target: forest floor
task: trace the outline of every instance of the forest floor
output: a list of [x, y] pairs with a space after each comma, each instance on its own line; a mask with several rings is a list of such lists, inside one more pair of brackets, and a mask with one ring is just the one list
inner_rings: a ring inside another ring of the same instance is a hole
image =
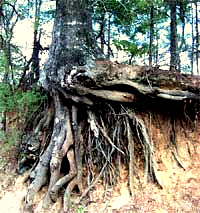
[[[145, 183], [136, 176], [135, 181], [135, 195], [131, 198], [128, 188], [128, 171], [124, 168], [121, 169], [120, 176], [118, 183], [114, 188], [104, 186], [100, 183], [97, 184], [89, 194], [87, 201], [85, 206], [74, 207], [72, 212], [111, 212], [115, 213], [126, 212], [162, 212], [160, 213], [168, 212], [173, 213], [177, 212], [198, 213], [200, 212], [200, 141], [194, 150], [196, 150], [192, 160], [186, 166], [186, 170], [179, 167], [175, 162], [169, 170], [164, 168], [159, 170], [159, 175], [161, 176], [164, 188], [160, 190], [155, 184], [149, 183]], [[0, 152], [0, 213], [22, 213], [21, 207], [23, 199], [27, 191], [27, 184], [23, 184], [26, 174], [22, 176], [17, 175], [16, 170], [16, 163], [13, 154], [16, 150], [11, 150], [8, 152]], [[59, 213], [60, 212], [62, 202], [60, 197], [57, 203], [52, 206], [50, 210], [46, 211], [42, 210], [42, 199], [48, 187], [44, 187], [35, 199], [35, 204], [32, 213]]]

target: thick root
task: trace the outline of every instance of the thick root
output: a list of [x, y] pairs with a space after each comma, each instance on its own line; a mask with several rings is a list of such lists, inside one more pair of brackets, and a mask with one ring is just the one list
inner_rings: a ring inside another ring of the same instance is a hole
[[137, 131], [137, 135], [140, 141], [143, 145], [144, 147], [145, 165], [144, 172], [145, 176], [145, 180], [148, 181], [148, 179], [151, 179], [158, 184], [160, 188], [163, 188], [162, 183], [159, 177], [157, 170], [157, 165], [154, 159], [152, 144], [151, 144], [149, 136], [146, 128], [144, 122], [135, 115], [133, 115], [135, 120], [135, 127]]
[[[75, 203], [80, 203], [82, 200], [103, 176], [105, 180], [113, 184], [115, 176], [115, 172], [117, 165], [116, 159], [120, 160], [123, 159], [123, 162], [128, 162], [129, 174], [129, 180], [130, 192], [134, 197], [134, 189], [135, 147], [136, 142], [140, 144], [143, 150], [145, 160], [144, 167], [144, 172], [146, 180], [150, 179], [156, 182], [162, 189], [162, 185], [156, 168], [156, 164], [154, 157], [153, 148], [144, 122], [140, 119], [129, 109], [122, 106], [118, 110], [118, 114], [109, 104], [109, 116], [105, 118], [88, 108], [85, 114], [88, 118], [87, 123], [79, 118], [78, 109], [75, 105], [68, 107], [64, 105], [58, 93], [54, 93], [54, 104], [55, 112], [53, 134], [49, 145], [41, 157], [39, 163], [35, 169], [34, 179], [29, 188], [28, 194], [26, 199], [27, 203], [31, 204], [35, 195], [43, 185], [47, 183], [49, 169], [50, 171], [50, 180], [48, 190], [43, 203], [43, 208], [48, 208], [52, 201], [56, 202], [60, 189], [67, 185], [64, 196], [64, 212], [68, 212], [71, 206], [71, 193], [76, 185], [81, 195]], [[61, 165], [65, 155], [69, 163], [69, 171], [63, 178], [61, 174]], [[82, 182], [83, 170], [83, 165], [88, 169], [88, 187], [83, 190]], [[82, 134], [84, 130], [87, 134]]]
[[78, 126], [78, 110], [76, 106], [74, 104], [72, 107], [72, 124], [74, 140], [75, 150], [75, 161], [77, 173], [77, 181], [78, 179], [80, 193], [82, 193], [83, 189], [82, 183], [82, 179], [83, 167], [82, 160], [84, 152], [83, 143], [83, 138], [81, 134], [81, 130], [83, 126], [81, 122]]
[[41, 157], [39, 162], [37, 166], [33, 172], [31, 174], [34, 178], [33, 182], [29, 186], [27, 195], [25, 199], [25, 209], [30, 208], [32, 205], [33, 200], [35, 195], [41, 188], [41, 187], [47, 183], [48, 177], [49, 162], [50, 162], [51, 155], [53, 148], [53, 143], [49, 143], [51, 144], [48, 147], [48, 148]]
[[77, 171], [75, 162], [74, 151], [73, 149], [70, 149], [67, 154], [67, 156], [70, 166], [70, 170], [68, 174], [61, 178], [55, 183], [50, 192], [50, 196], [53, 201], [56, 202], [58, 195], [58, 193], [59, 189], [69, 182], [77, 175]]
[[68, 108], [63, 106], [59, 97], [58, 94], [54, 96], [55, 112], [55, 126], [53, 135], [52, 139], [54, 142], [54, 147], [52, 153], [52, 157], [50, 163], [50, 168], [51, 176], [48, 191], [46, 196], [44, 200], [43, 206], [44, 208], [48, 208], [48, 207], [51, 202], [51, 198], [50, 196], [52, 188], [60, 178], [60, 173], [61, 165], [63, 158], [66, 154], [68, 151], [70, 146], [74, 144], [73, 138], [71, 125], [69, 109]]
[[129, 162], [129, 184], [131, 195], [134, 196], [134, 141], [132, 136], [132, 132], [130, 126], [129, 121], [126, 117], [127, 132], [128, 146], [128, 148], [130, 157], [128, 158], [130, 159]]
[[64, 205], [63, 210], [64, 208], [64, 213], [66, 213], [70, 212], [71, 206], [71, 193], [75, 186], [78, 185], [78, 181], [76, 177], [75, 178], [71, 180], [66, 189], [64, 195]]

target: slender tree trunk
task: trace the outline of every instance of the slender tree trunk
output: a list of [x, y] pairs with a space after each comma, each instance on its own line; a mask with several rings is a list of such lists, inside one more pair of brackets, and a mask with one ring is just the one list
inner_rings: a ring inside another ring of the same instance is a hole
[[103, 54], [104, 52], [105, 38], [105, 33], [103, 28], [102, 33], [100, 37], [101, 43], [101, 50]]
[[10, 69], [10, 65], [11, 59], [10, 61], [11, 55], [10, 55], [11, 53], [10, 48], [10, 44], [5, 44], [5, 46], [3, 50], [4, 54], [4, 66], [5, 72], [3, 81], [8, 84], [10, 83], [9, 79]]
[[[35, 18], [33, 28], [34, 28], [33, 37], [33, 49], [31, 57], [24, 68], [23, 73], [19, 82], [19, 87], [25, 89], [26, 89], [35, 83], [38, 82], [39, 78], [40, 61], [39, 56], [40, 52], [42, 49], [40, 42], [42, 31], [40, 30], [39, 32], [40, 22], [40, 13], [42, 2], [42, 0], [36, 0], [35, 3]], [[26, 72], [29, 71], [29, 73]]]
[[149, 52], [149, 64], [150, 68], [152, 66], [153, 54], [153, 49], [154, 33], [154, 7], [153, 2], [150, 9], [150, 37]]
[[170, 70], [172, 71], [176, 70], [177, 66], [177, 28], [176, 11], [176, 2], [175, 0], [169, 1], [170, 9], [170, 15], [171, 19], [170, 28], [170, 55], [171, 53], [170, 62]]
[[39, 53], [41, 49], [40, 41], [41, 35], [41, 31], [39, 34], [40, 18], [40, 12], [42, 1], [43, 0], [36, 0], [35, 5], [35, 13], [34, 30], [34, 36], [33, 47], [32, 60], [32, 64], [31, 73], [32, 71], [31, 80], [31, 84], [38, 81], [39, 79]]
[[199, 58], [199, 50], [198, 52], [199, 44], [199, 37], [198, 22], [198, 4], [196, 0], [195, 4], [196, 14], [196, 60], [197, 70], [197, 74], [199, 74], [199, 60], [198, 62]]
[[194, 33], [194, 18], [193, 7], [193, 3], [191, 3], [191, 11], [192, 15], [191, 13], [192, 17], [192, 21], [191, 25], [192, 33], [191, 31], [192, 37], [192, 43], [191, 58], [191, 74], [195, 73], [194, 72], [194, 46], [195, 42]]
[[4, 132], [5, 134], [6, 132], [6, 119], [7, 121], [6, 116], [6, 112], [1, 112], [1, 126], [0, 130]]
[[[181, 52], [185, 51], [185, 16], [187, 5], [187, 3], [183, 0], [182, 0], [178, 2], [179, 6], [179, 16], [182, 23], [182, 28], [181, 43], [179, 47], [179, 52]], [[180, 72], [181, 69], [181, 59], [178, 53], [178, 68]]]
[[35, 3], [35, 18], [33, 26], [34, 30], [33, 35], [33, 48], [31, 57], [27, 63], [23, 70], [23, 74], [21, 76], [19, 83], [19, 88], [24, 89], [30, 88], [33, 84], [38, 82], [40, 75], [40, 60], [39, 55], [42, 50], [48, 49], [49, 48], [44, 48], [42, 47], [40, 42], [42, 34], [42, 29], [40, 29], [40, 22], [41, 10], [42, 0], [36, 0]]
[[107, 58], [110, 59], [111, 51], [111, 14], [108, 14], [108, 43], [107, 41], [108, 45]]
[[187, 6], [187, 1], [183, 0], [179, 1], [178, 0], [179, 6], [179, 15], [182, 25], [182, 34], [181, 39], [180, 50], [182, 50], [182, 49], [185, 44], [185, 21], [186, 11], [188, 4]]
[[157, 66], [158, 65], [159, 55], [159, 35], [158, 31], [159, 31], [157, 24], [156, 26], [155, 33], [156, 45], [154, 57], [155, 65]]

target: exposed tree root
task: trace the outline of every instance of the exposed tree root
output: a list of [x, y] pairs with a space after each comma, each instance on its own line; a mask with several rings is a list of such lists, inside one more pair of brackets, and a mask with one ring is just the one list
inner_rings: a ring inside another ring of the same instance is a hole
[[88, 193], [98, 182], [102, 176], [105, 169], [108, 163], [109, 162], [106, 162], [101, 170], [99, 174], [88, 187], [88, 188], [85, 189], [81, 196], [76, 202], [78, 205], [82, 200]]
[[63, 205], [64, 213], [66, 213], [70, 212], [71, 204], [71, 193], [75, 186], [78, 185], [78, 181], [76, 177], [70, 181], [65, 191], [64, 196], [64, 201]]
[[[47, 181], [49, 168], [51, 174], [48, 191], [45, 197], [43, 205], [44, 208], [48, 208], [49, 204], [57, 200], [59, 190], [67, 184], [64, 197], [64, 211], [67, 212], [70, 206], [70, 196], [75, 186], [77, 186], [81, 195], [77, 202], [80, 202], [102, 177], [104, 176], [107, 181], [111, 182], [115, 175], [113, 167], [117, 167], [115, 158], [118, 156], [125, 159], [129, 156], [129, 182], [131, 195], [134, 195], [134, 168], [135, 164], [134, 159], [135, 152], [134, 147], [134, 143], [140, 143], [143, 148], [145, 160], [145, 175], [146, 179], [151, 179], [157, 182], [162, 188], [158, 175], [157, 176], [156, 164], [154, 160], [152, 147], [144, 122], [135, 115], [130, 109], [122, 107], [117, 114], [109, 104], [107, 117], [105, 120], [94, 111], [90, 110], [87, 111], [89, 128], [87, 135], [83, 136], [83, 130], [87, 129], [87, 123], [80, 121], [80, 117], [78, 112], [78, 108], [74, 105], [68, 107], [63, 105], [58, 93], [55, 92], [54, 97], [54, 106], [55, 110], [54, 125], [54, 129], [50, 144], [41, 157], [39, 162], [34, 170], [33, 181], [29, 187], [26, 199], [28, 206], [30, 206], [33, 200], [34, 196]], [[92, 177], [93, 180], [88, 182], [88, 186], [84, 191], [82, 185], [83, 178], [82, 180], [83, 159], [86, 160], [84, 164], [88, 165], [88, 177]], [[60, 172], [63, 159], [66, 154], [69, 165], [69, 170], [67, 174], [62, 177]], [[86, 146], [83, 145], [83, 141], [87, 141], [88, 150], [85, 150]], [[99, 175], [93, 175], [99, 171]], [[97, 168], [96, 163], [100, 163]], [[109, 122], [111, 126], [108, 128]]]
[[131, 127], [130, 126], [129, 121], [126, 117], [127, 133], [128, 144], [129, 156], [129, 183], [131, 195], [134, 196], [134, 141], [132, 135]]
[[[83, 137], [81, 133], [81, 129], [83, 128], [83, 123], [78, 124], [78, 109], [74, 104], [72, 107], [72, 124], [74, 140], [75, 159], [75, 163], [77, 172], [77, 180], [80, 192], [80, 194], [83, 190], [82, 180], [83, 170], [83, 163], [82, 163], [84, 151], [83, 142]], [[71, 166], [71, 163], [70, 164]]]
[[74, 153], [73, 149], [70, 149], [67, 154], [67, 157], [69, 161], [70, 166], [70, 170], [68, 174], [58, 180], [51, 189], [50, 194], [50, 198], [51, 196], [52, 201], [56, 202], [58, 194], [59, 189], [61, 189], [61, 187], [62, 187], [74, 178], [77, 174], [77, 170], [75, 166], [75, 160]]
[[177, 162], [178, 166], [185, 170], [185, 168], [178, 155], [178, 148], [176, 142], [176, 121], [174, 117], [175, 116], [172, 116], [171, 123], [170, 141], [171, 145], [171, 151], [175, 161]]
[[[62, 103], [60, 99], [58, 94], [55, 94], [54, 98], [55, 108], [56, 113], [55, 116], [55, 123], [56, 127], [55, 129], [55, 133], [52, 138], [54, 142], [54, 148], [52, 153], [52, 157], [50, 163], [50, 169], [51, 175], [48, 192], [44, 200], [44, 205], [42, 205], [46, 208], [48, 207], [51, 200], [50, 194], [52, 189], [60, 177], [60, 173], [61, 165], [63, 158], [68, 151], [71, 145], [75, 144], [74, 143], [71, 125], [70, 114], [70, 113], [69, 109], [61, 104]], [[70, 167], [75, 167], [74, 165], [70, 164]], [[72, 163], [74, 162], [69, 162]]]
[[[106, 184], [111, 184], [115, 183], [116, 177], [120, 172], [120, 163], [125, 164], [129, 170], [129, 184], [131, 196], [134, 196], [134, 177], [138, 166], [136, 162], [138, 160], [143, 161], [144, 171], [144, 179], [147, 181], [154, 181], [160, 188], [164, 187], [157, 171], [157, 164], [154, 158], [153, 144], [149, 136], [149, 133], [145, 124], [139, 113], [136, 113], [129, 105], [125, 104], [116, 105], [111, 102], [104, 104], [100, 103], [101, 109], [95, 106], [95, 100], [92, 105], [84, 104], [78, 107], [73, 99], [66, 104], [63, 100], [70, 99], [68, 95], [58, 90], [53, 92], [54, 114], [54, 120], [52, 136], [48, 146], [46, 142], [47, 136], [46, 128], [52, 120], [52, 114], [48, 113], [39, 121], [37, 128], [35, 128], [36, 133], [40, 132], [43, 128], [42, 147], [40, 155], [40, 159], [32, 171], [30, 176], [32, 183], [30, 184], [26, 198], [26, 208], [31, 207], [35, 195], [43, 185], [48, 184], [48, 191], [44, 199], [43, 207], [47, 209], [52, 202], [56, 202], [59, 195], [59, 191], [65, 188], [64, 197], [64, 212], [68, 212], [71, 206], [71, 193], [77, 188], [80, 196], [76, 201], [76, 204], [82, 201], [98, 182], [102, 178]], [[175, 125], [172, 121], [172, 129], [170, 139], [175, 151], [176, 140], [175, 135]], [[183, 169], [184, 167], [178, 156], [177, 152], [172, 151], [174, 158]], [[70, 165], [65, 167], [65, 173], [61, 174], [61, 165]], [[141, 153], [137, 153], [139, 147]], [[48, 177], [50, 171], [50, 181]], [[86, 186], [86, 177], [88, 181]]]
[[137, 136], [138, 136], [140, 141], [144, 146], [145, 164], [144, 175], [145, 173], [145, 178], [147, 181], [149, 177], [150, 178], [155, 182], [162, 188], [162, 181], [161, 181], [157, 172], [157, 165], [156, 163], [153, 155], [154, 155], [152, 146], [150, 140], [147, 130], [143, 121], [135, 116], [135, 125], [137, 129]]
[[27, 209], [31, 208], [35, 194], [40, 190], [42, 186], [46, 184], [48, 180], [48, 174], [49, 164], [53, 147], [53, 143], [50, 143], [50, 144], [47, 149], [44, 153], [40, 158], [40, 160], [38, 164], [31, 175], [32, 176], [34, 176], [34, 179], [28, 188], [28, 192], [25, 199], [25, 209]]
[[179, 166], [184, 170], [186, 170], [185, 167], [178, 156], [178, 154], [176, 153], [177, 152], [172, 150], [172, 154], [178, 165]]

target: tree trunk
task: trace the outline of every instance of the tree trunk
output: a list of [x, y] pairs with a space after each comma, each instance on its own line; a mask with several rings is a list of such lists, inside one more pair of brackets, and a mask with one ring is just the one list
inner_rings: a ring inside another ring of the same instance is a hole
[[196, 60], [197, 70], [197, 74], [199, 74], [199, 49], [198, 51], [199, 47], [199, 37], [198, 22], [199, 24], [198, 15], [199, 11], [198, 10], [198, 4], [196, 0], [195, 4], [196, 14]]
[[[52, 43], [50, 50], [50, 56], [45, 66], [45, 72], [44, 76], [47, 84], [46, 86], [51, 87], [52, 83], [60, 85], [61, 83], [66, 81], [66, 79], [70, 72], [74, 72], [74, 67], [85, 66], [83, 65], [92, 66], [94, 63], [94, 57], [96, 53], [94, 40], [92, 32], [92, 22], [89, 9], [89, 5], [88, 0], [77, 1], [77, 0], [70, 1], [58, 0], [57, 3], [57, 9], [53, 32], [53, 36]], [[44, 84], [44, 79], [42, 79], [42, 80]]]
[[42, 1], [43, 0], [39, 0], [39, 2], [36, 0], [35, 7], [36, 7], [35, 12], [34, 32], [33, 50], [32, 57], [32, 66], [31, 73], [32, 71], [30, 82], [31, 80], [31, 85], [36, 82], [38, 82], [39, 78], [39, 63], [40, 59], [39, 58], [39, 54], [41, 49], [40, 40], [41, 36], [41, 32], [39, 32], [40, 20], [40, 12]]
[[[187, 1], [182, 1], [182, 0], [178, 2], [179, 8], [179, 16], [182, 23], [182, 28], [181, 43], [179, 47], [179, 51], [181, 52], [185, 51], [184, 52], [186, 51], [185, 42], [185, 17], [187, 5]], [[181, 60], [179, 54], [178, 57], [178, 70], [181, 70]]]
[[191, 7], [192, 19], [191, 27], [192, 31], [191, 36], [192, 34], [192, 43], [191, 58], [191, 74], [195, 73], [194, 72], [194, 46], [195, 42], [194, 31], [194, 16], [193, 7], [193, 3], [191, 3]]
[[108, 59], [110, 59], [111, 53], [111, 16], [112, 16], [109, 12], [108, 17], [108, 30], [107, 31], [108, 35], [107, 42], [108, 40], [107, 44], [108, 43], [107, 58]]
[[155, 60], [154, 58], [155, 62], [156, 67], [157, 66], [159, 61], [159, 32], [158, 34], [159, 30], [157, 25], [156, 28], [156, 45], [155, 56]]
[[103, 54], [104, 52], [105, 38], [105, 34], [103, 29], [101, 36], [100, 35], [101, 45], [101, 50]]
[[[80, 143], [80, 139], [78, 136], [80, 132], [77, 122], [77, 116], [75, 110], [71, 110], [77, 108], [70, 103], [66, 105], [63, 100], [66, 94], [62, 87], [65, 86], [70, 90], [70, 88], [73, 82], [73, 78], [78, 74], [89, 71], [89, 68], [95, 64], [95, 59], [98, 53], [93, 35], [89, 1], [85, 0], [80, 1], [78, 0], [57, 0], [57, 6], [56, 15], [53, 32], [52, 44], [50, 50], [50, 55], [43, 72], [40, 77], [40, 80], [44, 88], [49, 91], [53, 98], [54, 110], [55, 111], [54, 124], [51, 140], [48, 147], [40, 158], [39, 162], [31, 174], [33, 180], [29, 188], [26, 199], [27, 207], [31, 205], [35, 194], [43, 185], [47, 183], [48, 177], [49, 165], [51, 174], [50, 178], [49, 189], [44, 201], [44, 207], [48, 207], [49, 203], [56, 198], [57, 192], [62, 186], [71, 181], [68, 185], [65, 193], [70, 194], [76, 184], [79, 186], [79, 190], [81, 190], [81, 171], [76, 171], [81, 167], [79, 158], [83, 156], [78, 157], [81, 153], [79, 153], [81, 145], [77, 148], [75, 142]], [[60, 172], [62, 160], [65, 155], [66, 155], [70, 165], [70, 168], [67, 175], [62, 179], [60, 179]], [[72, 121], [74, 125], [70, 125]], [[75, 149], [71, 148], [75, 145]]]
[[154, 7], [152, 2], [152, 5], [150, 9], [150, 37], [149, 52], [149, 64], [150, 68], [152, 66], [153, 54], [153, 49], [154, 33]]
[[177, 28], [176, 11], [176, 1], [174, 0], [170, 1], [169, 0], [170, 10], [171, 11], [170, 14], [171, 19], [170, 28], [170, 55], [171, 53], [170, 62], [170, 70], [172, 70], [172, 71], [177, 69]]
[[[120, 170], [116, 158], [125, 164], [129, 171], [129, 180], [130, 190], [133, 195], [134, 187], [133, 182], [135, 171], [136, 161], [140, 161], [143, 168], [144, 179], [155, 183], [162, 189], [162, 181], [159, 176], [157, 163], [155, 157], [154, 145], [150, 135], [151, 131], [148, 127], [148, 122], [145, 121], [145, 113], [151, 109], [161, 113], [168, 113], [170, 121], [170, 144], [176, 149], [176, 139], [175, 128], [176, 116], [185, 115], [189, 101], [199, 106], [200, 81], [199, 77], [187, 77], [177, 73], [154, 69], [148, 67], [132, 66], [97, 60], [98, 53], [92, 31], [89, 1], [85, 0], [58, 0], [50, 54], [40, 78], [41, 83], [51, 96], [49, 107], [33, 130], [32, 134], [41, 144], [39, 157], [30, 174], [31, 181], [25, 201], [26, 207], [31, 209], [35, 195], [43, 185], [48, 184], [48, 191], [44, 199], [43, 205], [46, 209], [52, 201], [56, 201], [60, 191], [64, 188], [63, 208], [65, 213], [69, 211], [72, 191], [78, 192], [80, 196], [75, 203], [80, 203], [83, 199], [99, 180], [103, 177], [106, 184], [113, 184]], [[173, 155], [180, 166], [184, 168], [175, 149], [172, 149]], [[195, 121], [197, 114], [196, 110], [189, 115], [191, 121]], [[47, 131], [51, 138], [47, 137]]]

